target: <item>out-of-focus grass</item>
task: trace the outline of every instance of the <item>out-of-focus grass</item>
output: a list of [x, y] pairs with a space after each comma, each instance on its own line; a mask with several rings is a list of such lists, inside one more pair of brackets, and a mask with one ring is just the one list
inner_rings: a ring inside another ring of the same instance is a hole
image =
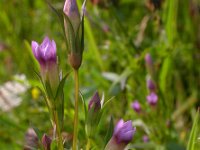
[[[85, 48], [82, 67], [80, 70], [80, 75], [81, 91], [86, 101], [90, 98], [93, 92], [97, 90], [105, 94], [106, 100], [115, 95], [115, 99], [111, 103], [112, 109], [108, 109], [102, 119], [97, 136], [93, 143], [99, 147], [102, 145], [106, 134], [105, 126], [108, 126], [110, 115], [114, 117], [114, 122], [120, 118], [136, 120], [145, 123], [137, 126], [137, 131], [133, 141], [130, 146], [140, 146], [143, 134], [148, 134], [151, 142], [149, 148], [155, 145], [159, 148], [165, 148], [178, 147], [177, 150], [186, 147], [193, 120], [194, 112], [199, 104], [200, 74], [200, 54], [199, 50], [200, 46], [200, 28], [199, 1], [165, 0], [160, 8], [154, 11], [150, 11], [146, 6], [148, 1], [128, 0], [111, 1], [101, 0], [100, 5], [94, 5], [88, 0], [85, 27]], [[67, 54], [61, 28], [56, 15], [51, 10], [45, 2], [40, 0], [23, 0], [19, 1], [15, 0], [0, 0], [0, 82], [2, 85], [6, 81], [12, 80], [13, 75], [18, 74], [25, 74], [31, 86], [31, 88], [22, 96], [23, 100], [21, 105], [11, 111], [0, 113], [0, 149], [21, 149], [24, 142], [24, 134], [29, 126], [37, 126], [43, 132], [50, 132], [50, 122], [47, 113], [47, 109], [41, 95], [34, 100], [31, 94], [32, 86], [39, 85], [38, 80], [34, 74], [35, 65], [34, 65], [30, 47], [31, 40], [42, 42], [43, 36], [48, 35], [56, 41], [60, 67], [63, 70], [64, 74], [70, 70], [67, 59]], [[144, 57], [147, 52], [151, 53], [154, 61], [154, 67], [155, 73], [153, 77], [158, 86], [159, 102], [156, 108], [152, 110], [146, 102], [146, 96], [148, 93], [146, 86], [146, 77], [147, 73], [144, 62]], [[65, 130], [70, 136], [73, 128], [73, 78], [70, 76], [66, 82], [65, 89]], [[81, 146], [85, 145], [84, 118], [84, 113], [80, 113], [80, 133], [79, 137]], [[141, 115], [136, 114], [130, 106], [131, 102], [135, 99], [139, 100], [145, 113]], [[63, 0], [52, 0], [52, 5], [61, 10], [63, 5]], [[104, 74], [110, 75], [111, 80]], [[149, 132], [142, 126], [146, 126]]]

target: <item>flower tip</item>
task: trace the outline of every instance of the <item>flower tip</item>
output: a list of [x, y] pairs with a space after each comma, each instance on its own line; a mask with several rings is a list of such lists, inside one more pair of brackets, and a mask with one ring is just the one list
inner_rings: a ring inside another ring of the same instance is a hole
[[101, 108], [101, 102], [100, 97], [98, 92], [96, 91], [93, 96], [89, 102], [89, 106], [88, 104], [89, 109], [92, 109], [94, 106], [94, 110], [97, 110]]
[[45, 134], [44, 134], [42, 138], [42, 143], [45, 149], [46, 150], [50, 150], [50, 147], [52, 140], [50, 137]]

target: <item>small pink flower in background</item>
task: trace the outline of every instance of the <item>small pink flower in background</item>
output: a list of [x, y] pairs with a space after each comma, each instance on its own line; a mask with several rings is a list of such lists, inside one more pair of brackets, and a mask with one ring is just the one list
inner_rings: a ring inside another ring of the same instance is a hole
[[152, 58], [150, 53], [147, 53], [145, 56], [145, 61], [147, 65], [152, 65], [153, 63]]
[[144, 143], [145, 143], [149, 142], [149, 137], [146, 135], [145, 134], [142, 138]]
[[131, 105], [131, 106], [134, 110], [134, 111], [138, 113], [141, 112], [141, 108], [140, 104], [136, 99]]
[[152, 106], [155, 106], [157, 104], [158, 98], [157, 94], [153, 92], [152, 92], [145, 98], [147, 98], [147, 102]]

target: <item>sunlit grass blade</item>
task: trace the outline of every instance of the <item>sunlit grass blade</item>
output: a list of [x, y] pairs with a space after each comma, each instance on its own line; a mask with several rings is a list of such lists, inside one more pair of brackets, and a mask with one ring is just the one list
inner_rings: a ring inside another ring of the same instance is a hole
[[199, 127], [200, 127], [199, 124], [199, 119], [200, 115], [199, 117], [200, 109], [200, 108], [199, 108], [196, 114], [195, 118], [193, 122], [193, 125], [190, 135], [187, 147], [187, 150], [199, 150], [200, 148], [197, 144], [197, 140], [198, 136], [197, 138]]

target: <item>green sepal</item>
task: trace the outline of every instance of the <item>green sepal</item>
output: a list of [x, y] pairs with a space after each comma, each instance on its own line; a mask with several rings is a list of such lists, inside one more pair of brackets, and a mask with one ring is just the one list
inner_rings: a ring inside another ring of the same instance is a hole
[[68, 73], [64, 76], [60, 82], [58, 87], [57, 90], [56, 94], [54, 99], [58, 99], [57, 98], [62, 92], [63, 94], [63, 90], [66, 78], [69, 76], [70, 72]]
[[56, 95], [54, 99], [55, 103], [55, 105], [57, 112], [59, 121], [59, 125], [62, 131], [63, 126], [64, 114], [64, 95], [63, 90], [66, 78], [67, 78], [69, 74], [70, 73], [66, 74], [62, 80], [60, 82], [57, 90]]
[[109, 122], [109, 127], [106, 134], [104, 144], [104, 148], [106, 146], [108, 142], [111, 138], [113, 133], [114, 127], [113, 117], [111, 115], [110, 124]]
[[76, 39], [75, 40], [76, 44], [75, 42], [76, 46], [76, 52], [80, 54], [82, 57], [82, 55], [84, 48], [84, 18], [80, 23], [76, 32]]
[[82, 22], [81, 21], [76, 32], [75, 43], [76, 48], [75, 52], [82, 55], [81, 44], [80, 36], [83, 36], [81, 35], [82, 33], [81, 31], [81, 34], [79, 34], [79, 31], [82, 30], [81, 27], [80, 27]]
[[81, 26], [82, 28], [81, 33], [82, 31], [81, 38], [81, 51], [83, 54], [84, 46], [84, 13], [81, 20]]
[[37, 86], [44, 92], [45, 92], [45, 86], [41, 76], [36, 70], [33, 70], [33, 71], [39, 80], [42, 84], [42, 88], [41, 86]]
[[[51, 9], [57, 16], [59, 20], [60, 24], [62, 28], [63, 33], [65, 41], [67, 41], [66, 37], [65, 32], [64, 21], [63, 20], [64, 18], [62, 14], [63, 14], [62, 10], [58, 10], [52, 6], [50, 2], [47, 0], [46, 1], [47, 3]], [[66, 43], [66, 47], [68, 48], [67, 42]]]
[[83, 103], [84, 110], [85, 116], [85, 123], [86, 121], [88, 112], [87, 114], [87, 107], [85, 101], [81, 92], [79, 92], [80, 94], [81, 99]]
[[101, 111], [103, 112], [104, 110], [107, 106], [114, 98], [114, 96], [112, 97], [103, 104], [102, 107]]
[[67, 49], [70, 51], [76, 51], [75, 42], [76, 42], [75, 39], [75, 35], [76, 37], [74, 29], [70, 20], [68, 16], [63, 13], [65, 21], [65, 22], [67, 25], [67, 27], [65, 29], [65, 33], [67, 44]]
[[101, 120], [102, 112], [101, 110], [97, 110], [93, 109], [96, 107], [92, 107], [88, 112], [87, 114], [86, 125], [86, 133], [88, 138], [94, 138], [94, 135], [95, 137], [97, 131], [96, 131], [100, 121]]
[[45, 88], [46, 94], [49, 100], [53, 103], [54, 103], [54, 97], [51, 86], [48, 80], [46, 80], [45, 83]]

